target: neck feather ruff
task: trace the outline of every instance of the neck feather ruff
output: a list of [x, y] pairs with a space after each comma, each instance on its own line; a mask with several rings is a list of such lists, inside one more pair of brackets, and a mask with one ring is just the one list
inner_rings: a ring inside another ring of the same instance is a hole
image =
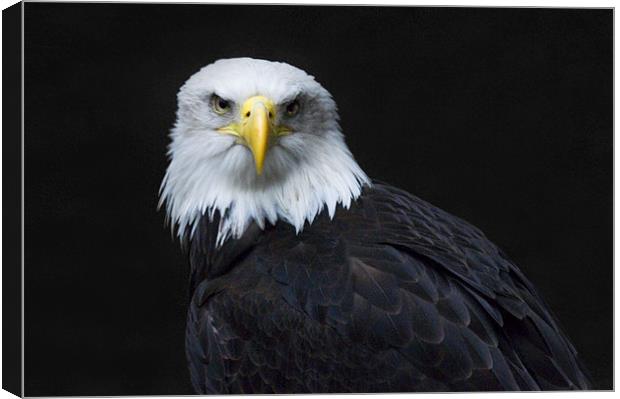
[[[246, 148], [238, 145], [216, 153], [211, 153], [185, 137], [181, 139], [181, 133], [176, 129], [171, 133], [172, 141], [169, 151], [171, 161], [160, 189], [160, 206], [165, 202], [169, 222], [176, 226], [179, 237], [187, 233], [191, 239], [200, 218], [206, 214], [212, 220], [217, 210], [222, 216], [218, 230], [217, 245], [221, 246], [228, 238], [239, 238], [253, 220], [261, 229], [268, 223], [272, 224], [281, 221], [291, 224], [299, 234], [306, 222], [310, 225], [317, 215], [325, 209], [332, 219], [338, 203], [347, 209], [361, 194], [363, 186], [370, 186], [370, 180], [356, 162], [345, 144], [341, 133], [336, 130], [329, 132], [319, 140], [313, 140], [307, 136], [299, 139], [304, 139], [303, 152], [295, 153], [295, 142], [289, 142], [287, 148], [276, 146], [271, 151], [271, 161], [267, 162], [263, 175], [256, 176]], [[202, 155], [195, 156], [200, 150]]]

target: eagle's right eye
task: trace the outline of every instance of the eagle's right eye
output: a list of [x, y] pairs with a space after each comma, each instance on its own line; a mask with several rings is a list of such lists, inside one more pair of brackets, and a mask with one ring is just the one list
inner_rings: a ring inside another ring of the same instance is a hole
[[214, 111], [219, 114], [224, 114], [230, 111], [231, 107], [231, 105], [229, 101], [224, 99], [219, 96], [215, 94], [213, 94], [211, 98], [211, 105]]

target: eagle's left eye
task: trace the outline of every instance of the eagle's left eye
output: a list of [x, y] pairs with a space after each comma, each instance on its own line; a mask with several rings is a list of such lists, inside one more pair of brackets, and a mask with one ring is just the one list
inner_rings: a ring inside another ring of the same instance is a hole
[[287, 116], [292, 116], [296, 115], [299, 112], [300, 108], [300, 104], [299, 100], [296, 99], [286, 104], [285, 108]]
[[215, 94], [213, 94], [211, 98], [211, 104], [214, 111], [219, 114], [224, 114], [231, 110], [231, 105], [229, 101], [224, 99], [219, 96]]

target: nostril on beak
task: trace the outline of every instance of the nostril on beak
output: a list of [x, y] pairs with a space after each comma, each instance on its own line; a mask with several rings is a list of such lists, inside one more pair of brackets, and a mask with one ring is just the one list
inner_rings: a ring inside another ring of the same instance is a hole
[[251, 111], [248, 111], [245, 115], [246, 117], [250, 117], [251, 113]]

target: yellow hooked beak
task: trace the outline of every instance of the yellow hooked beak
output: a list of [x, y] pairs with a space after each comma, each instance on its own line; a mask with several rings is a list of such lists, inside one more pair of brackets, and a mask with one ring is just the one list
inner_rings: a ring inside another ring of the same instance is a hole
[[255, 162], [256, 171], [259, 176], [262, 173], [265, 159], [271, 137], [288, 133], [290, 130], [282, 126], [277, 127], [273, 125], [276, 115], [276, 108], [273, 102], [269, 99], [263, 96], [253, 96], [245, 101], [240, 108], [240, 121], [218, 129], [220, 132], [234, 135], [239, 137], [240, 141], [250, 149], [253, 155]]

